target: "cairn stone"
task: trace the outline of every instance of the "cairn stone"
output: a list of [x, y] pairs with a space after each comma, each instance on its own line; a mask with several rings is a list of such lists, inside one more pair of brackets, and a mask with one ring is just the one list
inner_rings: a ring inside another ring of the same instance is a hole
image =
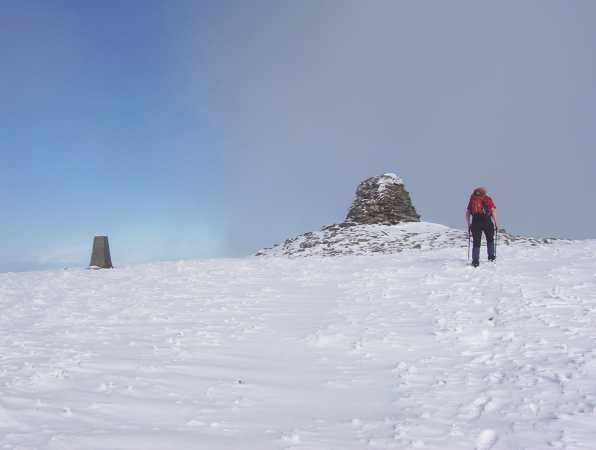
[[106, 236], [94, 236], [93, 248], [90, 263], [90, 267], [109, 268], [113, 268], [112, 264], [109, 246], [108, 237]]
[[413, 205], [408, 191], [406, 190], [402, 179], [393, 173], [386, 173], [380, 176], [372, 177], [365, 180], [358, 186], [355, 198], [346, 218], [346, 222], [357, 224], [384, 224], [393, 225], [404, 222], [420, 222], [420, 217]]

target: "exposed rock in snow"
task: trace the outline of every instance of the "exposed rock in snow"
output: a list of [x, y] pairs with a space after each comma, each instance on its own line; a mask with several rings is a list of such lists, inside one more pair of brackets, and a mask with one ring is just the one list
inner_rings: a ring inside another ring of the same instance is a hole
[[[258, 251], [256, 256], [324, 256], [381, 254], [396, 253], [410, 249], [421, 249], [425, 250], [454, 247], [468, 247], [468, 232], [447, 227], [443, 225], [425, 222], [411, 222], [394, 225], [356, 225], [348, 223], [343, 223], [326, 226], [317, 232], [309, 232], [287, 240], [283, 244]], [[502, 230], [498, 236], [498, 246], [520, 245], [525, 246], [536, 246], [553, 242], [555, 239], [539, 239], [513, 235]]]

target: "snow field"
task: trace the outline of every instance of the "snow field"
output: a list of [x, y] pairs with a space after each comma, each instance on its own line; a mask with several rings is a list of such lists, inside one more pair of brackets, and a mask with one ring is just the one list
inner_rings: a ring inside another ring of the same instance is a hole
[[101, 271], [75, 270], [0, 275], [0, 449], [381, 449], [593, 449], [596, 438], [596, 241], [588, 241], [531, 248], [499, 248], [499, 262], [474, 269], [465, 264], [465, 248], [404, 252], [394, 255], [286, 259], [273, 257], [152, 264]]

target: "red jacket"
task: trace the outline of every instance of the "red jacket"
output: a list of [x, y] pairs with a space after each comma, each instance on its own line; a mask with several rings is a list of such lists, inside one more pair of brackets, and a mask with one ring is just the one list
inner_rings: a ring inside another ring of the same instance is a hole
[[[496, 207], [492, 199], [488, 195], [484, 195], [482, 196], [481, 196], [483, 207], [485, 211], [485, 215], [486, 214], [490, 216], [492, 212], [492, 210], [496, 208]], [[472, 213], [472, 200], [473, 202], [475, 196], [473, 194], [470, 198], [467, 208], [468, 212]]]

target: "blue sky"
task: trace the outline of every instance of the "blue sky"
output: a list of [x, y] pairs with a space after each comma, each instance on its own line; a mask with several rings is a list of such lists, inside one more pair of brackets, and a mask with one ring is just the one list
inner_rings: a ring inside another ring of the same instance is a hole
[[296, 234], [343, 220], [359, 181], [390, 170], [403, 177], [423, 219], [461, 228], [468, 194], [475, 185], [485, 185], [494, 197], [505, 228], [521, 234], [583, 238], [596, 237], [596, 214], [593, 209], [596, 130], [596, 3], [589, 1], [498, 1], [411, 2], [307, 1], [295, 2], [259, 1], [172, 1], [85, 2], [5, 1], [0, 4], [0, 55], [3, 70], [0, 80], [1, 164], [3, 217], [0, 226], [0, 271], [87, 265], [94, 234], [109, 234], [115, 264], [186, 258], [242, 256]]

